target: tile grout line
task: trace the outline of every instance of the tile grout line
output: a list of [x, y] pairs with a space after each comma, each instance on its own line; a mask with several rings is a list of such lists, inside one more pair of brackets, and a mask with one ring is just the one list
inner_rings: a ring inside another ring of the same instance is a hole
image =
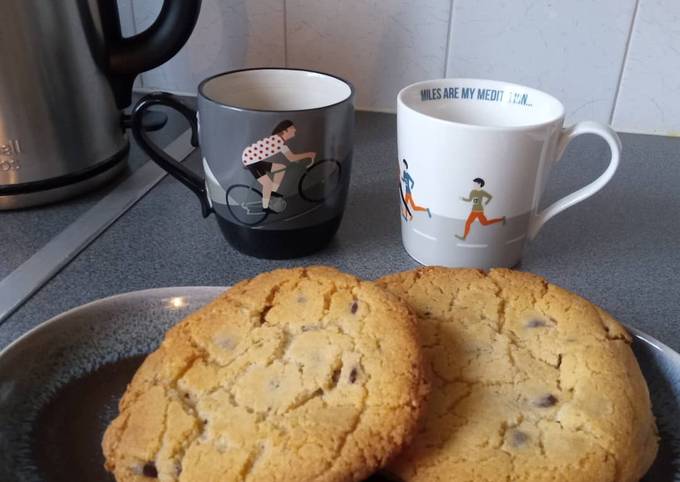
[[448, 78], [449, 72], [449, 54], [451, 49], [453, 24], [454, 6], [455, 0], [451, 0], [450, 5], [449, 22], [447, 32], [447, 39], [445, 48], [444, 69], [443, 77]]
[[288, 43], [287, 14], [287, 0], [283, 0], [283, 30], [284, 36], [283, 40], [284, 54], [284, 67], [288, 67]]
[[628, 59], [630, 47], [639, 9], [640, 0], [635, 0], [635, 5], [630, 25], [629, 33], [627, 39], [624, 51], [624, 54], [614, 96], [612, 107], [609, 118], [609, 125], [612, 125], [614, 121], [614, 117], [624, 75], [625, 69]]

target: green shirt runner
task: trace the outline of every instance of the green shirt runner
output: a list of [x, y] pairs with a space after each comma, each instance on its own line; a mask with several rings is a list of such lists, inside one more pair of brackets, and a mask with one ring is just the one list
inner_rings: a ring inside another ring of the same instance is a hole
[[483, 199], [487, 197], [487, 203], [493, 198], [487, 191], [481, 189], [477, 190], [472, 190], [467, 198], [462, 199], [467, 202], [472, 202], [472, 211], [484, 211], [483, 203]]
[[[455, 237], [461, 240], [465, 241], [467, 238], [473, 223], [477, 221], [484, 226], [499, 223], [503, 223], [504, 226], [506, 221], [505, 216], [491, 219], [487, 219], [484, 213], [484, 204], [487, 204], [491, 201], [492, 197], [488, 192], [482, 189], [485, 183], [482, 178], [476, 178], [472, 181], [479, 185], [479, 189], [475, 189], [471, 190], [468, 197], [466, 198], [461, 197], [461, 200], [472, 203], [471, 211], [465, 223], [465, 227], [463, 235], [455, 234]], [[484, 199], [486, 199], [486, 203], [484, 203]]]

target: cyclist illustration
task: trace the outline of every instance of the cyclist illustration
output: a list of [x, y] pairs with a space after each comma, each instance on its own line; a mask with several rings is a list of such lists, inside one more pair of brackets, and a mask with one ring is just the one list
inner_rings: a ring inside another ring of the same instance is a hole
[[[458, 235], [454, 235], [459, 239], [465, 241], [469, 233], [471, 226], [475, 220], [479, 220], [480, 223], [485, 226], [503, 222], [504, 226], [506, 222], [506, 217], [487, 219], [484, 213], [484, 205], [487, 205], [492, 200], [492, 196], [486, 191], [482, 189], [486, 182], [481, 178], [476, 178], [472, 181], [480, 186], [478, 187], [480, 188], [471, 190], [469, 195], [467, 198], [461, 197], [460, 199], [466, 202], [472, 202], [472, 209], [466, 221], [464, 234], [462, 236]], [[486, 202], [483, 201], [486, 197]]]
[[[402, 215], [406, 221], [410, 221], [414, 218], [408, 206], [414, 211], [420, 211], [427, 212], [428, 217], [431, 218], [431, 213], [429, 208], [419, 206], [413, 201], [412, 189], [414, 188], [415, 184], [414, 180], [408, 172], [408, 164], [406, 160], [402, 159], [404, 168], [400, 180], [400, 191], [402, 198]], [[401, 187], [401, 183], [403, 183], [403, 191]]]
[[284, 120], [277, 125], [270, 136], [259, 140], [244, 149], [242, 155], [242, 161], [244, 168], [248, 169], [262, 187], [262, 209], [268, 210], [272, 194], [276, 196], [282, 196], [277, 192], [284, 178], [287, 166], [277, 160], [278, 154], [282, 154], [288, 161], [295, 162], [309, 158], [314, 164], [316, 152], [293, 153], [285, 143], [296, 135], [296, 128], [292, 121]]

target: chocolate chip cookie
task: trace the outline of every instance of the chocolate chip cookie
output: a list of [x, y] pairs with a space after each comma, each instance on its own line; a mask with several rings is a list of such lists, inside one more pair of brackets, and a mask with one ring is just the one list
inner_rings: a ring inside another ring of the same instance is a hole
[[149, 355], [134, 377], [119, 404], [120, 413], [106, 431], [103, 442], [106, 465], [119, 482], [159, 480], [164, 481], [289, 481], [309, 480], [332, 481], [362, 480], [382, 465], [408, 442], [415, 430], [427, 388], [414, 314], [402, 301], [374, 285], [327, 267], [277, 270], [240, 283], [169, 330], [158, 350]]
[[502, 269], [486, 271], [429, 267], [384, 277], [377, 283], [406, 300], [417, 313], [423, 346], [432, 371], [432, 391], [421, 430], [410, 447], [388, 468], [406, 481], [602, 481], [623, 482], [639, 480], [654, 460], [657, 450], [657, 434], [647, 387], [630, 346], [631, 337], [610, 315], [587, 301], [532, 274]]

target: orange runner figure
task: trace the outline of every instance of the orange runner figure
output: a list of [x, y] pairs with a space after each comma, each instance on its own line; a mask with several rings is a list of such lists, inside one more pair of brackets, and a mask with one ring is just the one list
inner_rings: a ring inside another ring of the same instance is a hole
[[403, 158], [404, 169], [400, 180], [404, 183], [403, 196], [403, 201], [404, 205], [402, 208], [402, 215], [406, 221], [410, 221], [413, 217], [408, 208], [409, 205], [413, 211], [421, 211], [426, 212], [431, 219], [430, 209], [415, 204], [412, 194], [412, 190], [415, 185], [415, 182], [408, 172], [408, 162]]
[[[473, 189], [467, 198], [461, 197], [460, 199], [466, 202], [472, 202], [472, 209], [467, 219], [463, 236], [455, 235], [458, 239], [465, 241], [469, 233], [471, 226], [475, 220], [479, 220], [480, 223], [485, 226], [502, 222], [505, 226], [506, 217], [487, 219], [484, 213], [484, 205], [488, 205], [492, 198], [492, 197], [489, 193], [482, 189], [486, 182], [480, 178], [475, 178], [473, 182], [479, 184], [479, 189]], [[486, 203], [482, 202], [486, 197]]]

